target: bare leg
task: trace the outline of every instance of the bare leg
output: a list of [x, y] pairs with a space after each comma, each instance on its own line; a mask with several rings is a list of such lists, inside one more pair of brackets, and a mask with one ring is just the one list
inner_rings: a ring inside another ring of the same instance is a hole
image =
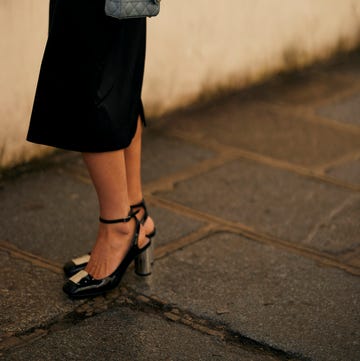
[[[124, 149], [119, 151], [99, 153], [83, 153], [83, 157], [96, 190], [98, 196], [100, 212], [100, 216], [105, 219], [115, 219], [127, 217], [130, 209], [130, 205], [128, 193]], [[96, 242], [91, 252], [91, 258], [85, 270], [96, 279], [104, 278], [112, 273], [118, 266], [130, 247], [130, 243], [134, 233], [135, 225], [133, 218], [130, 222], [126, 223], [106, 224], [100, 223]], [[145, 230], [141, 228], [139, 239], [139, 248], [143, 247], [148, 240], [145, 236]]]
[[[141, 152], [142, 130], [142, 126], [141, 119], [139, 116], [138, 120], [138, 124], [136, 133], [129, 147], [124, 150], [125, 161], [126, 169], [126, 173], [128, 189], [128, 194], [130, 205], [136, 204], [140, 202], [143, 198], [142, 186], [141, 181]], [[145, 232], [148, 234], [152, 232], [154, 228], [154, 222], [149, 216], [144, 225]], [[143, 214], [143, 210], [139, 209], [140, 211], [137, 217], [140, 219]]]

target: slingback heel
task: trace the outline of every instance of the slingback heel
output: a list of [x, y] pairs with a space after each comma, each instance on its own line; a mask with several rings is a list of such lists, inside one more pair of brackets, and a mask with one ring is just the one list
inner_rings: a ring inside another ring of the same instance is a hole
[[[139, 208], [143, 209], [144, 213], [140, 221], [141, 224], [144, 225], [149, 216], [149, 215], [146, 204], [144, 199], [142, 199], [142, 201], [136, 204], [130, 206], [131, 210], [134, 211], [138, 208]], [[151, 247], [149, 251], [151, 264], [152, 266], [154, 263], [154, 247], [155, 247], [153, 238], [155, 237], [156, 233], [156, 227], [154, 227], [154, 230], [150, 233], [146, 235], [146, 236], [152, 240]]]
[[135, 228], [134, 235], [131, 241], [130, 247], [124, 258], [120, 263], [113, 273], [108, 276], [101, 279], [95, 279], [83, 269], [78, 272], [69, 279], [63, 286], [63, 290], [71, 299], [77, 299], [97, 296], [117, 287], [131, 262], [135, 261], [137, 271], [143, 275], [151, 273], [151, 264], [149, 258], [149, 250], [151, 246], [151, 238], [149, 241], [144, 247], [139, 248], [138, 243], [140, 228], [140, 223], [133, 212], [127, 217], [122, 219], [112, 220], [107, 220], [100, 218], [100, 222], [110, 224], [110, 223], [129, 222], [133, 217], [135, 220]]
[[[64, 264], [63, 269], [66, 276], [70, 277], [74, 275], [85, 268], [90, 259], [90, 253], [74, 258]], [[143, 209], [144, 213], [142, 217], [139, 221], [143, 226], [149, 216], [146, 204], [143, 198], [142, 201], [136, 204], [130, 206], [131, 212], [133, 212], [139, 208]], [[145, 236], [152, 241], [150, 248], [147, 252], [150, 256], [147, 255], [146, 257], [150, 257], [150, 262], [152, 266], [154, 263], [154, 243], [153, 238], [156, 234], [156, 229], [154, 226], [154, 230], [150, 233]], [[135, 270], [137, 274], [142, 275], [141, 271], [138, 272]]]

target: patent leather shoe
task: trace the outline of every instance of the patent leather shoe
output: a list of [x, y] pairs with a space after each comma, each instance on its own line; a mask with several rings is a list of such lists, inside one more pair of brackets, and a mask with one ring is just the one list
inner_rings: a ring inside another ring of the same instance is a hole
[[138, 246], [138, 241], [140, 229], [140, 223], [133, 213], [129, 217], [116, 220], [105, 220], [100, 218], [100, 221], [104, 223], [110, 223], [127, 222], [134, 218], [136, 222], [135, 232], [131, 242], [130, 248], [124, 258], [114, 272], [105, 278], [99, 279], [93, 278], [89, 273], [84, 270], [81, 270], [71, 277], [63, 286], [63, 290], [70, 298], [74, 299], [92, 297], [102, 294], [116, 287], [120, 282], [128, 267], [132, 261], [135, 261], [135, 268], [136, 272], [146, 276], [151, 273], [150, 253], [149, 252], [151, 245], [151, 239], [144, 247], [140, 248]]

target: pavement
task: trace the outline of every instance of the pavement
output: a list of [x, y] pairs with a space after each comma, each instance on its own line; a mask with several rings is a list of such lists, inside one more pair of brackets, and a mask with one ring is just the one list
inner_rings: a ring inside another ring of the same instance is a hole
[[97, 229], [97, 200], [78, 153], [60, 151], [39, 161], [3, 173], [0, 185], [0, 255], [1, 269], [0, 290], [1, 360], [236, 360], [257, 361], [280, 360], [360, 361], [360, 50], [301, 71], [279, 75], [259, 85], [209, 99], [151, 121], [144, 134], [143, 171], [145, 196], [158, 230], [153, 274], [148, 277], [138, 277], [130, 267], [118, 288], [104, 296], [72, 302], [62, 292], [64, 262], [91, 249]]

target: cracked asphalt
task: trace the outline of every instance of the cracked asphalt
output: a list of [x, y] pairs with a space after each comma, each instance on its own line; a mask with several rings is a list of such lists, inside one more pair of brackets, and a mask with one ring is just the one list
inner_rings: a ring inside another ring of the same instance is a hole
[[0, 179], [0, 268], [0, 358], [6, 360], [262, 360], [358, 361], [360, 357], [360, 53], [355, 51], [291, 74], [282, 74], [254, 87], [222, 95], [150, 121], [144, 134], [143, 169], [145, 196], [158, 230], [153, 273], [148, 277], [137, 277], [131, 267], [118, 288], [104, 296], [82, 301], [70, 301], [62, 292], [62, 263], [91, 249], [96, 232], [98, 219], [96, 197], [78, 153], [59, 151], [45, 158], [3, 173]]

